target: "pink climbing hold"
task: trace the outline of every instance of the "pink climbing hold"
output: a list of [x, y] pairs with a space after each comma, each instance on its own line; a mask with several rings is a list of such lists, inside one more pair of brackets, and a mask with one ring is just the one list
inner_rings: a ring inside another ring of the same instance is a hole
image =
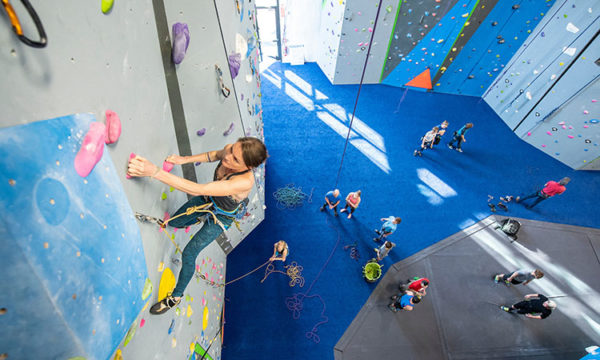
[[584, 110], [583, 113], [583, 114], [587, 114], [585, 115], [589, 114], [589, 111], [588, 110]]
[[[167, 212], [164, 213], [163, 221], [166, 222], [167, 222], [167, 221], [170, 217], [169, 213]], [[159, 232], [162, 232], [163, 230], [162, 226], [161, 228], [160, 226]]]
[[590, 127], [587, 125], [582, 126], [585, 128], [586, 128]]
[[[131, 160], [136, 157], [136, 154], [135, 153], [131, 153], [129, 157], [129, 160]], [[131, 177], [133, 176], [131, 176], [127, 174], [126, 173], [126, 178], [129, 179], [133, 178]]]
[[99, 122], [92, 122], [90, 128], [85, 136], [80, 149], [75, 158], [74, 165], [76, 172], [82, 177], [86, 177], [102, 157], [104, 147], [106, 132], [106, 128], [104, 124]]
[[531, 132], [529, 132], [528, 131], [527, 136], [531, 136]]
[[167, 172], [169, 172], [173, 169], [174, 165], [174, 164], [165, 160], [162, 165], [162, 169]]
[[590, 100], [593, 102], [591, 103], [595, 103], [598, 101], [595, 99]]
[[571, 139], [575, 137], [571, 135], [568, 135], [568, 138], [572, 138]]
[[542, 147], [546, 147], [546, 145], [541, 145]]
[[547, 131], [548, 136], [549, 135], [551, 135], [553, 134], [549, 131]]
[[185, 233], [189, 233], [190, 229], [190, 226], [189, 226], [185, 228]]
[[373, 28], [369, 27], [368, 30], [369, 32], [373, 32]]
[[561, 126], [563, 127], [561, 128], [566, 129], [566, 126], [564, 125]]
[[140, 324], [140, 328], [144, 326], [145, 324], [145, 319], [141, 319]]
[[559, 125], [565, 125], [565, 123], [566, 122], [562, 121], [557, 124]]
[[105, 140], [106, 144], [110, 144], [115, 143], [119, 139], [121, 132], [121, 123], [118, 115], [114, 111], [110, 110], [106, 110], [105, 114], [106, 118], [106, 138]]

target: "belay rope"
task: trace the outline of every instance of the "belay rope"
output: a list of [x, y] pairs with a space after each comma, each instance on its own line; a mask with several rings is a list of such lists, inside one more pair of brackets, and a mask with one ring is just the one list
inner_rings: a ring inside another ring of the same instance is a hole
[[312, 203], [312, 196], [314, 189], [314, 187], [311, 191], [310, 195], [303, 192], [301, 187], [295, 187], [294, 184], [289, 184], [284, 187], [278, 189], [272, 194], [277, 201], [277, 207], [281, 209], [292, 209], [299, 206], [302, 206], [305, 199], [306, 199], [308, 203]]
[[299, 285], [299, 287], [303, 287], [305, 282], [304, 278], [301, 274], [303, 267], [299, 265], [294, 261], [289, 265], [283, 266], [286, 270], [285, 272], [280, 270], [275, 270], [275, 265], [271, 262], [265, 270], [265, 275], [261, 282], [262, 284], [266, 280], [269, 275], [275, 272], [283, 274], [290, 277], [289, 287], [294, 287], [295, 285]]

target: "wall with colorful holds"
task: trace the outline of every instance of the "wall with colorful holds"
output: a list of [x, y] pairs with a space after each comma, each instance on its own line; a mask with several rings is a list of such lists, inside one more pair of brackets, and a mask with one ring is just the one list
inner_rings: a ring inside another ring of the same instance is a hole
[[[153, 223], [141, 223], [133, 217], [134, 211], [161, 218], [171, 215], [188, 199], [186, 195], [150, 178], [126, 179], [125, 172], [130, 153], [140, 154], [159, 166], [168, 154], [192, 154], [218, 149], [244, 135], [263, 137], [253, 2], [241, 0], [237, 2], [155, 1], [116, 1], [104, 14], [98, 6], [75, 1], [63, 2], [59, 13], [50, 2], [33, 3], [48, 35], [48, 46], [38, 50], [22, 44], [4, 21], [6, 31], [0, 32], [0, 63], [5, 71], [0, 91], [4, 111], [0, 121], [0, 150], [4, 159], [0, 173], [0, 203], [2, 238], [0, 260], [12, 282], [2, 282], [0, 294], [0, 319], [11, 328], [0, 340], [0, 352], [11, 358], [70, 358], [80, 356], [88, 359], [155, 358], [185, 358], [206, 349], [211, 358], [220, 359], [221, 344], [219, 333], [222, 320], [226, 256], [264, 217], [264, 167], [256, 172], [256, 187], [251, 193], [248, 211], [238, 230], [235, 225], [198, 255], [194, 277], [178, 307], [161, 316], [150, 316], [147, 308], [172, 287], [181, 267], [181, 250], [199, 227], [163, 230]], [[99, 146], [104, 153], [87, 178], [78, 176], [72, 163], [92, 122], [104, 123], [107, 109], [117, 112], [123, 129], [117, 143]], [[176, 22], [186, 23], [191, 37], [183, 62], [175, 66], [171, 59], [172, 27]], [[211, 181], [216, 163], [175, 166], [171, 173], [199, 182]], [[36, 30], [20, 2], [12, 2], [27, 34], [36, 39]], [[215, 66], [222, 71], [223, 90]], [[239, 69], [234, 65], [239, 52]]]
[[342, 28], [344, 21], [344, 15], [346, 4], [346, 0], [323, 0], [320, 12], [320, 24], [317, 63], [327, 78], [333, 83], [336, 73]]
[[487, 90], [483, 98], [490, 105], [515, 133], [540, 150], [575, 169], [580, 169], [600, 156], [600, 127], [598, 121], [600, 114], [597, 103], [598, 83], [600, 68], [596, 62], [599, 48], [597, 35], [600, 22], [593, 1], [566, 1], [556, 2], [519, 51], [510, 61], [500, 75]]
[[524, 42], [547, 13], [555, 1], [521, 1], [517, 3], [494, 0], [480, 0], [476, 7], [443, 63], [432, 81], [434, 85], [434, 91], [474, 96], [481, 96], [503, 69], [517, 51], [521, 49]]

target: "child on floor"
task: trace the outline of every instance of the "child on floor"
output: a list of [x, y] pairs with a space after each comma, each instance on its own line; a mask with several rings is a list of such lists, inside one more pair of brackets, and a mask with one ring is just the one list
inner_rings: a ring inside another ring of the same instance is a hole
[[413, 154], [414, 156], [418, 156], [416, 155], [422, 156], [422, 151], [423, 151], [428, 148], [433, 148], [434, 142], [439, 129], [436, 125], [421, 138], [421, 142], [420, 149], [416, 149]]
[[392, 248], [395, 247], [395, 244], [389, 241], [385, 241], [385, 242], [382, 246], [378, 248], [374, 248], [374, 249], [377, 254], [377, 261], [380, 261], [387, 257]]
[[[466, 132], [473, 127], [473, 123], [468, 123], [464, 125], [464, 126], [454, 133], [452, 140], [448, 143], [448, 147], [462, 153], [461, 144], [466, 141], [465, 136]], [[454, 145], [455, 141], [457, 143], [456, 148]]]

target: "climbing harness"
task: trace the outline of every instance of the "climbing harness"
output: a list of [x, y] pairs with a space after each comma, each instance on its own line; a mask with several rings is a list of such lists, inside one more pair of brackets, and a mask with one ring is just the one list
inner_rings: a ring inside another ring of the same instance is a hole
[[223, 81], [223, 74], [221, 70], [218, 65], [215, 65], [215, 69], [217, 74], [217, 77], [221, 91], [225, 98], [229, 97], [230, 93], [230, 89], [226, 87]]
[[217, 214], [231, 218], [239, 231], [241, 232], [240, 221], [246, 213], [246, 202], [241, 202], [235, 210], [227, 211], [218, 207], [214, 202], [213, 198], [209, 197], [211, 201], [201, 205], [188, 207], [185, 212], [183, 212], [171, 218], [165, 220], [135, 212], [135, 217], [142, 222], [154, 223], [159, 225], [175, 246], [177, 251], [181, 253], [183, 252], [176, 242], [174, 240], [174, 234], [171, 235], [167, 230], [167, 226], [170, 221], [184, 215], [191, 215], [195, 213], [205, 214], [203, 216], [212, 216], [214, 223], [220, 226], [223, 229], [224, 233], [227, 229], [223, 223], [218, 219]]
[[9, 1], [10, 0], [1, 0], [4, 8], [7, 13], [14, 31], [20, 41], [29, 46], [36, 48], [44, 48], [47, 44], [47, 39], [45, 31], [40, 19], [37, 14], [35, 10], [28, 0], [21, 0], [22, 3], [27, 10], [34, 23], [36, 26], [40, 39], [39, 41], [34, 41], [25, 36], [22, 29], [21, 24], [17, 15]]

